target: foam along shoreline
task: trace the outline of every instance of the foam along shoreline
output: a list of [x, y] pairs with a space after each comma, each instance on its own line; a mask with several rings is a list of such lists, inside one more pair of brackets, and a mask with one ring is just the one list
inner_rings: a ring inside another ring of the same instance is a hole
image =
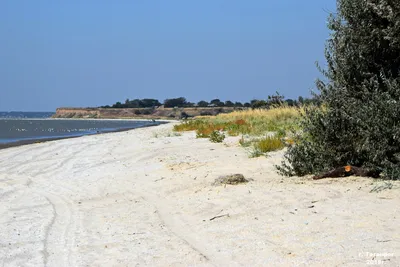
[[[205, 139], [197, 139], [192, 131], [175, 137], [171, 132], [173, 123], [152, 127], [135, 129], [130, 131], [88, 136], [17, 147], [0, 151], [0, 262], [7, 266], [129, 266], [133, 265], [146, 266], [325, 266], [343, 265], [364, 266], [372, 259], [367, 253], [381, 253], [374, 259], [384, 261], [386, 266], [399, 266], [400, 234], [398, 230], [400, 202], [399, 183], [392, 181], [392, 189], [373, 193], [369, 191], [383, 182], [357, 177], [314, 181], [309, 177], [284, 178], [278, 175], [273, 167], [282, 160], [282, 151], [260, 158], [249, 158], [246, 150], [238, 146], [238, 137], [229, 137], [221, 144], [212, 143]], [[213, 185], [220, 175], [242, 173], [251, 182], [238, 185]]]
[[[163, 124], [171, 122], [171, 121], [160, 120], [156, 120], [157, 125], [152, 124], [140, 126], [141, 127], [129, 127], [118, 129], [108, 129], [95, 132], [91, 133], [73, 135], [54, 137], [46, 137], [34, 138], [34, 137], [16, 141], [5, 143], [0, 143], [0, 150], [3, 149], [19, 146], [46, 142], [66, 139], [77, 138], [85, 136], [95, 135], [100, 134], [104, 134], [118, 132], [122, 132], [140, 128], [153, 127]], [[54, 120], [64, 120], [62, 119], [51, 119]], [[75, 120], [77, 119], [73, 119], [71, 120]], [[26, 119], [29, 120], [31, 119]]]

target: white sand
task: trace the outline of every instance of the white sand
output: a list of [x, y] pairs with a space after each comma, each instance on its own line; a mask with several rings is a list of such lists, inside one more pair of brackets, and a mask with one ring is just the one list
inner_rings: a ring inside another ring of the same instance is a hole
[[[172, 137], [166, 136], [171, 128], [170, 124], [150, 128], [28, 145], [0, 151], [0, 265], [5, 266], [261, 266], [367, 266], [369, 260], [383, 260], [384, 266], [400, 266], [400, 197], [399, 183], [393, 182], [394, 188], [377, 193], [369, 193], [372, 188], [383, 183], [364, 178], [326, 179], [315, 182], [309, 178], [284, 178], [276, 174], [273, 165], [281, 161], [282, 152], [263, 158], [251, 159], [243, 148], [237, 146], [237, 139], [227, 139], [227, 144], [214, 144], [205, 139], [196, 139], [194, 132]], [[254, 180], [247, 184], [232, 186], [211, 186], [212, 182], [222, 174], [241, 173]], [[388, 255], [372, 255], [368, 253], [388, 253]], [[211, 220], [216, 215], [230, 215]]]

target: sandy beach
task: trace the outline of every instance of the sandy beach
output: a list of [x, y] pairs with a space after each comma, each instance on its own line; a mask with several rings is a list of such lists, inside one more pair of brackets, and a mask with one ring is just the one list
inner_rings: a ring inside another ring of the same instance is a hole
[[[393, 189], [370, 193], [385, 182], [359, 177], [313, 181], [310, 177], [280, 177], [273, 166], [281, 162], [283, 151], [272, 153], [269, 157], [249, 158], [246, 150], [238, 145], [238, 137], [229, 137], [221, 144], [212, 143], [206, 139], [197, 139], [192, 131], [175, 137], [171, 131], [173, 123], [153, 127], [28, 145], [0, 150], [0, 266], [263, 266], [365, 266], [369, 265], [400, 266], [400, 184], [392, 181]], [[251, 182], [238, 185], [213, 185], [214, 180], [222, 175], [242, 173]]]

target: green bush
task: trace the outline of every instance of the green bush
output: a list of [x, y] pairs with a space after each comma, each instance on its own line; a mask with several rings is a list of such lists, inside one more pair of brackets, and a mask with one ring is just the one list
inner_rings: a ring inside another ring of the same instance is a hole
[[318, 80], [316, 85], [320, 93], [318, 97], [322, 103], [321, 107], [306, 107], [301, 120], [302, 134], [293, 137], [295, 145], [289, 146], [283, 164], [277, 168], [284, 175], [297, 175], [314, 174], [347, 165], [352, 165], [379, 172], [383, 178], [398, 179], [400, 175], [400, 79], [399, 75], [400, 65], [400, 10], [397, 1], [351, 0], [337, 0], [338, 10], [336, 15], [330, 15], [328, 26], [332, 33], [327, 42], [326, 49], [327, 70], [321, 70], [327, 81]]
[[223, 132], [218, 131], [214, 130], [210, 135], [209, 139], [210, 141], [215, 143], [219, 143], [223, 142], [223, 141], [225, 138], [225, 136]]

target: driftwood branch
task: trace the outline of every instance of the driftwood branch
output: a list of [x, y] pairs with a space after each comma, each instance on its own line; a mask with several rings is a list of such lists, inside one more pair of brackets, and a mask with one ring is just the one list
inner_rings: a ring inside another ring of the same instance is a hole
[[379, 177], [379, 172], [359, 167], [353, 166], [348, 165], [348, 166], [339, 167], [330, 171], [314, 176], [313, 179], [316, 180], [326, 178], [334, 178], [350, 176], [370, 177], [377, 178]]

